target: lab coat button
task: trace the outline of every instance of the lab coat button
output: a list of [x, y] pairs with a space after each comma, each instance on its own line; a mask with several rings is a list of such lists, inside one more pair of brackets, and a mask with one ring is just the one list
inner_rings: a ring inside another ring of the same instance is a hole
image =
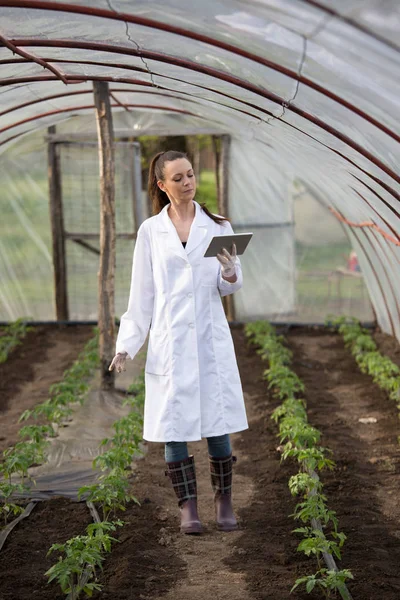
[[193, 293], [189, 292], [191, 293], [188, 293], [188, 298], [192, 298], [193, 297]]
[[194, 323], [189, 323], [189, 327], [193, 329], [195, 327]]
[[186, 268], [190, 268], [191, 266], [188, 262], [186, 265]]

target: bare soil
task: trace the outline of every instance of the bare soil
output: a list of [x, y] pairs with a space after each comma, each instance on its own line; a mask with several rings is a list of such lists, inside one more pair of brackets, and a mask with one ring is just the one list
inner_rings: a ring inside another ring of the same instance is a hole
[[70, 367], [76, 359], [86, 343], [93, 335], [93, 327], [84, 325], [72, 326], [47, 325], [35, 327], [33, 331], [28, 332], [22, 343], [13, 350], [6, 362], [0, 364], [0, 452], [19, 441], [18, 432], [22, 425], [17, 420], [25, 410], [33, 408], [48, 398], [50, 386], [60, 380], [64, 371]]
[[[246, 401], [250, 428], [232, 436], [234, 451], [238, 458], [234, 475], [234, 503], [241, 525], [239, 532], [224, 534], [215, 529], [205, 441], [191, 444], [190, 449], [195, 456], [199, 491], [199, 510], [205, 529], [203, 536], [181, 536], [178, 531], [179, 515], [169, 480], [164, 475], [163, 444], [148, 444], [148, 453], [137, 463], [131, 486], [142, 506], [130, 505], [121, 516], [125, 523], [99, 577], [103, 592], [92, 597], [107, 600], [159, 600], [203, 600], [210, 597], [220, 600], [261, 600], [320, 599], [319, 593], [289, 592], [297, 576], [315, 571], [314, 561], [296, 552], [298, 540], [292, 532], [296, 524], [290, 516], [296, 504], [288, 492], [287, 481], [297, 468], [293, 463], [280, 464], [276, 426], [270, 421], [270, 414], [278, 403], [267, 390], [261, 375], [266, 366], [247, 344], [242, 329], [235, 329], [233, 333]], [[337, 469], [323, 475], [330, 507], [337, 511], [341, 528], [348, 536], [341, 565], [354, 571], [355, 581], [349, 585], [354, 600], [398, 600], [400, 593], [399, 563], [400, 559], [399, 448], [396, 437], [399, 433], [399, 422], [395, 405], [360, 372], [338, 336], [327, 332], [305, 328], [288, 331], [289, 344], [294, 352], [293, 368], [306, 383], [310, 422], [323, 432], [323, 445], [332, 448]], [[45, 558], [51, 544], [83, 532], [91, 517], [85, 504], [56, 498], [39, 504], [29, 518], [20, 523], [10, 536], [0, 554], [0, 600], [58, 600], [63, 597], [55, 585], [46, 583], [44, 573], [56, 559], [56, 555]], [[54, 366], [36, 357], [36, 365], [41, 374], [59, 379]], [[376, 416], [377, 424], [364, 425], [357, 420], [365, 416]], [[3, 372], [5, 377], [12, 372], [17, 354], [10, 358], [8, 370]], [[26, 359], [33, 382], [38, 373]]]

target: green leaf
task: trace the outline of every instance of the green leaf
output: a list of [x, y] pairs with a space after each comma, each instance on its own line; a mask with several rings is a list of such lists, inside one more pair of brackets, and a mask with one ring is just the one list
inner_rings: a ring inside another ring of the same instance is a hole
[[316, 583], [316, 580], [314, 579], [309, 579], [307, 582], [306, 586], [306, 590], [309, 594], [314, 588]]

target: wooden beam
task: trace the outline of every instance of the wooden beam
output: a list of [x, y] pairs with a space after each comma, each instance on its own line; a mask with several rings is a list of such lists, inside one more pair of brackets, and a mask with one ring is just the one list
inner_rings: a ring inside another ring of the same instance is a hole
[[[71, 233], [65, 232], [64, 237], [67, 239], [75, 240], [80, 239], [90, 239], [95, 240], [99, 239], [100, 233], [79, 233], [81, 232]], [[136, 239], [137, 236], [136, 233], [117, 233], [115, 238], [122, 239]]]
[[[196, 128], [190, 129], [181, 127], [177, 130], [176, 128], [163, 129], [161, 133], [159, 128], [148, 128], [141, 131], [139, 136], [137, 131], [133, 129], [120, 129], [114, 130], [114, 140], [121, 140], [115, 143], [131, 143], [122, 141], [134, 137], [137, 141], [140, 137], [149, 135], [164, 136], [176, 136], [178, 131], [184, 135], [220, 135], [221, 131], [217, 129], [205, 128]], [[45, 141], [51, 141], [61, 143], [67, 143], [80, 141], [85, 142], [93, 141], [96, 138], [90, 133], [81, 133], [69, 133], [51, 135], [45, 136]]]
[[115, 163], [114, 140], [112, 117], [109, 95], [109, 87], [107, 82], [95, 81], [93, 85], [99, 148], [100, 182], [100, 255], [98, 280], [99, 300], [98, 306], [99, 346], [101, 365], [101, 383], [102, 389], [114, 388], [114, 371], [110, 372], [108, 368], [115, 351], [114, 341], [115, 333], [115, 314], [114, 291], [116, 239], [115, 232]]
[[[67, 287], [67, 274], [65, 244], [65, 238], [61, 186], [60, 163], [58, 150], [56, 144], [50, 142], [48, 145], [48, 171], [49, 193], [50, 215], [52, 234], [53, 269], [56, 317], [57, 321], [67, 321], [69, 317]], [[48, 130], [49, 135], [54, 135], [56, 130], [55, 126], [51, 126]]]
[[82, 247], [95, 254], [99, 256], [100, 255], [100, 251], [96, 248], [92, 246], [86, 242], [81, 239], [77, 238], [71, 238], [73, 242]]

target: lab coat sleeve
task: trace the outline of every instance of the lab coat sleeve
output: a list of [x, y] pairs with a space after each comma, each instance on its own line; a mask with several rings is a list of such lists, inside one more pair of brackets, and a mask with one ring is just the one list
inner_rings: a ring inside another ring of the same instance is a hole
[[[218, 288], [220, 292], [221, 297], [229, 295], [235, 292], [241, 288], [243, 283], [243, 279], [241, 265], [240, 260], [237, 256], [235, 266], [236, 270], [237, 280], [235, 283], [231, 283], [223, 279], [221, 272], [221, 266], [219, 267], [218, 280]], [[229, 222], [227, 220], [224, 224], [224, 229], [223, 234], [234, 234], [233, 230]]]
[[127, 310], [121, 317], [116, 346], [116, 353], [126, 351], [132, 360], [144, 343], [148, 333], [153, 313], [154, 299], [154, 285], [150, 243], [143, 223], [138, 231], [133, 258], [132, 274], [129, 301]]

